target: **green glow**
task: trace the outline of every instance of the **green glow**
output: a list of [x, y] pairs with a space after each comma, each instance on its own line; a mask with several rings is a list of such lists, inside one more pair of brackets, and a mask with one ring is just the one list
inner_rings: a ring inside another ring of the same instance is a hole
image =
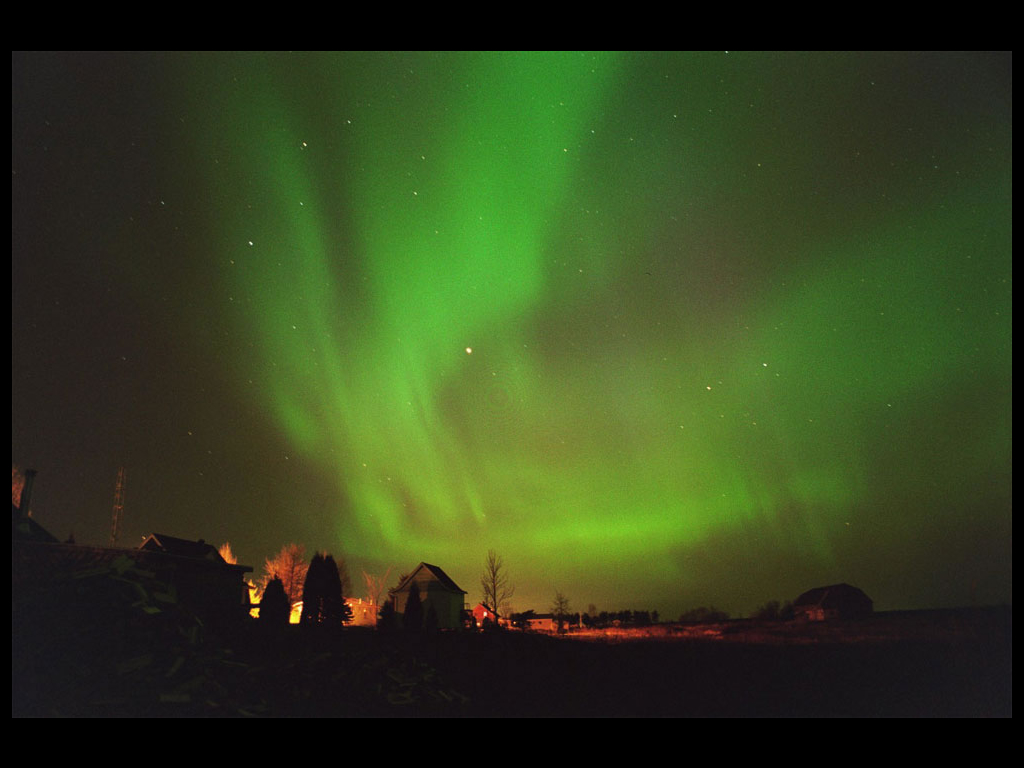
[[[656, 584], [684, 578], [683, 556], [729, 531], [755, 530], [840, 580], [848, 580], [840, 553], [850, 524], [877, 529], [895, 510], [879, 484], [899, 474], [892, 464], [933, 466], [911, 434], [954, 388], [980, 386], [1006, 401], [1011, 319], [1004, 175], [957, 182], [943, 205], [929, 201], [909, 218], [875, 213], [868, 202], [838, 228], [820, 223], [833, 209], [791, 194], [826, 174], [800, 151], [801, 117], [772, 117], [782, 128], [770, 145], [731, 151], [747, 139], [742, 108], [720, 122], [704, 59], [684, 60], [665, 75], [633, 56], [566, 54], [233, 57], [200, 106], [216, 113], [210, 198], [218, 201], [216, 257], [238, 337], [248, 339], [227, 362], [231, 380], [269, 416], [303, 463], [315, 467], [336, 508], [336, 536], [353, 555], [393, 563], [437, 562], [471, 582], [487, 548], [497, 548], [509, 563], [536, 563], [543, 572], [527, 576], [539, 610], [552, 585], [600, 571], [607, 562], [642, 562]], [[1001, 456], [1010, 437], [997, 408], [977, 415], [991, 422], [954, 453]], [[977, 479], [976, 470], [953, 459], [951, 475], [927, 477], [928, 500]], [[793, 175], [787, 183], [757, 162], [770, 156]], [[765, 199], [780, 210], [745, 212]], [[879, 532], [876, 546], [899, 547]]]

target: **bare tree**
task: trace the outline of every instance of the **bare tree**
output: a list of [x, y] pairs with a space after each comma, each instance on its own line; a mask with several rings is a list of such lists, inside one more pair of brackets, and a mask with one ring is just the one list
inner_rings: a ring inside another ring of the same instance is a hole
[[391, 569], [390, 566], [381, 577], [364, 571], [362, 573], [367, 591], [367, 599], [375, 608], [375, 621], [380, 608], [380, 598], [387, 588], [387, 584]]
[[293, 543], [285, 546], [274, 558], [265, 561], [262, 583], [263, 589], [275, 576], [281, 579], [286, 594], [291, 605], [301, 599], [302, 590], [309, 564], [306, 562], [304, 545]]
[[551, 610], [557, 623], [558, 631], [562, 633], [564, 625], [569, 618], [570, 612], [570, 604], [568, 599], [560, 592], [556, 592], [556, 595]]
[[237, 558], [233, 553], [229, 542], [225, 542], [218, 550], [218, 552], [224, 561], [229, 564], [238, 564]]
[[504, 611], [515, 592], [515, 586], [509, 583], [508, 575], [501, 556], [497, 555], [493, 550], [489, 550], [484, 572], [481, 577], [481, 586], [483, 594], [483, 602], [499, 615]]
[[25, 483], [25, 476], [23, 471], [16, 465], [12, 464], [12, 505], [20, 508], [22, 491]]

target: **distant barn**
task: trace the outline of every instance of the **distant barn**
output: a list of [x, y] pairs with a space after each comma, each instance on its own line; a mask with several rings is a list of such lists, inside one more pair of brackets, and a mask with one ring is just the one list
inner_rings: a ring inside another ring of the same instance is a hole
[[794, 601], [793, 606], [796, 617], [814, 621], [833, 619], [858, 618], [871, 615], [873, 611], [873, 602], [862, 590], [844, 583], [812, 589], [802, 594]]
[[417, 588], [423, 611], [423, 617], [426, 618], [432, 609], [437, 619], [437, 626], [442, 629], [454, 629], [462, 627], [462, 613], [465, 608], [465, 592], [438, 566], [421, 562], [390, 594], [396, 614], [404, 615], [406, 607], [413, 584]]

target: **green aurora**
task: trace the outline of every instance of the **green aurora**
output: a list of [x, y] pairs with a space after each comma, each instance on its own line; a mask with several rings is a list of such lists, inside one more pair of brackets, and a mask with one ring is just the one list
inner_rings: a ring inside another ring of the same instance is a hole
[[[215, 531], [255, 565], [289, 539], [346, 555], [352, 569], [408, 571], [422, 560], [443, 566], [475, 601], [486, 550], [501, 552], [518, 586], [515, 608], [545, 610], [558, 589], [579, 609], [657, 608], [665, 616], [710, 603], [738, 614], [820, 584], [847, 581], [863, 588], [882, 609], [1011, 600], [1012, 210], [1010, 94], [985, 56], [714, 54], [204, 54], [161, 59], [169, 112], [184, 114], [175, 154], [160, 161], [189, 231], [183, 281], [165, 257], [133, 262], [130, 293], [144, 298], [161, 282], [172, 298], [158, 321], [185, 348], [205, 386], [256, 422], [251, 430], [218, 421], [214, 468], [227, 490], [212, 492], [222, 506], [263, 466], [267, 483], [302, 482], [293, 507], [271, 493], [264, 511], [225, 517]], [[123, 264], [138, 241], [125, 235]]]

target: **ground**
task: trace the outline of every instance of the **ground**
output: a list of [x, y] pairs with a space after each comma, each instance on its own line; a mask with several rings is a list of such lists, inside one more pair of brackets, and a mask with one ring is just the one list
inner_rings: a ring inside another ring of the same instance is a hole
[[150, 624], [117, 624], [120, 641], [113, 643], [102, 628], [61, 632], [48, 625], [44, 637], [31, 638], [28, 624], [40, 617], [15, 614], [12, 687], [14, 716], [302, 717], [307, 716], [373, 717], [450, 716], [454, 717], [557, 716], [628, 717], [1012, 717], [1012, 609], [984, 611], [932, 612], [880, 615], [864, 621], [821, 624], [730, 622], [712, 625], [663, 625], [646, 633], [558, 637], [509, 631], [482, 633], [451, 632], [425, 637], [385, 636], [364, 627], [311, 632], [295, 626], [269, 632], [256, 621], [218, 630], [191, 631], [185, 612]]

